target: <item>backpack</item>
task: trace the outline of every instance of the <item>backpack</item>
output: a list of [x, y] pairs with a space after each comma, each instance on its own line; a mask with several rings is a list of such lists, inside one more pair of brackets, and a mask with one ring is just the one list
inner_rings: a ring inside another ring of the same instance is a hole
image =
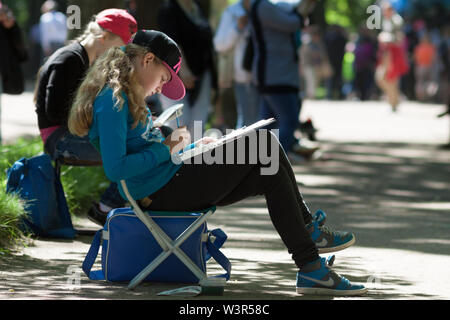
[[17, 193], [21, 199], [26, 201], [25, 208], [29, 215], [21, 221], [20, 228], [25, 231], [33, 233], [34, 235], [46, 237], [74, 239], [76, 231], [73, 227], [70, 215], [61, 183], [56, 176], [49, 154], [43, 154], [38, 156], [30, 158], [22, 158], [14, 163], [12, 167], [7, 170], [7, 178], [6, 193]]

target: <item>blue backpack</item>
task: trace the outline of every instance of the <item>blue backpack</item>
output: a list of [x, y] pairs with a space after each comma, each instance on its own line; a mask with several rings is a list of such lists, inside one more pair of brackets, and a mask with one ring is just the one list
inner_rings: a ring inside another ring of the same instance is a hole
[[22, 158], [14, 163], [12, 167], [7, 171], [7, 180], [6, 193], [17, 193], [21, 199], [26, 201], [25, 208], [29, 214], [21, 223], [21, 228], [38, 236], [57, 238], [65, 238], [72, 239], [76, 236], [76, 231], [73, 227], [70, 215], [61, 183], [56, 177], [55, 171], [52, 165], [51, 159], [48, 154], [44, 154], [28, 159]]

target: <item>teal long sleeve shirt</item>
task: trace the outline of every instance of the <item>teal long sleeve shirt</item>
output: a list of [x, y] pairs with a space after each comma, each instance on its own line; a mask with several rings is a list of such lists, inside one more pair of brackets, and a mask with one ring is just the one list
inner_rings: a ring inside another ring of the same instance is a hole
[[125, 195], [119, 182], [124, 179], [132, 197], [137, 200], [150, 195], [164, 186], [183, 164], [176, 165], [172, 162], [169, 148], [162, 143], [164, 139], [159, 129], [154, 127], [149, 110], [146, 125], [139, 124], [132, 130], [134, 121], [129, 111], [127, 97], [123, 92], [124, 103], [120, 111], [115, 104], [116, 100], [110, 87], [106, 86], [95, 99], [93, 106], [93, 121], [88, 134], [90, 141], [100, 150], [105, 173], [108, 179], [119, 184], [119, 190], [122, 196], [126, 199]]

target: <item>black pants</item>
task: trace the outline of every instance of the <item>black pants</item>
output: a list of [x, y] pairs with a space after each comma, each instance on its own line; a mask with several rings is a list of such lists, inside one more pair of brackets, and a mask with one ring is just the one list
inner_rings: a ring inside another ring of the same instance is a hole
[[[201, 155], [191, 159], [193, 164], [184, 164], [171, 180], [161, 189], [149, 196], [152, 200], [150, 206], [144, 209], [159, 211], [181, 211], [198, 210], [213, 206], [225, 206], [253, 196], [264, 195], [268, 209], [273, 224], [296, 264], [300, 268], [307, 263], [319, 258], [318, 251], [307, 230], [304, 226], [312, 221], [312, 216], [299, 191], [293, 170], [276, 136], [268, 131], [260, 130], [256, 132], [256, 140], [248, 139], [245, 144], [246, 160], [244, 164], [228, 164], [226, 155], [229, 150], [229, 144], [222, 147], [215, 151], [210, 151], [212, 157], [222, 153], [223, 164], [206, 164]], [[265, 144], [264, 150], [269, 150], [268, 154], [273, 155], [278, 152], [279, 167], [275, 174], [267, 175], [261, 174], [261, 169], [270, 167], [265, 160], [259, 156], [261, 148], [257, 147], [258, 153], [256, 164], [249, 155], [250, 147], [256, 144], [260, 146]], [[238, 160], [238, 141], [230, 142], [234, 148], [234, 163]]]

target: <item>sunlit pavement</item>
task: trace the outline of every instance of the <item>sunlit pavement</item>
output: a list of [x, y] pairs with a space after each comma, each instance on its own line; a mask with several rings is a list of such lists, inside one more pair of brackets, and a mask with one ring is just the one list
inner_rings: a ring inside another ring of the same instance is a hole
[[[209, 228], [221, 227], [229, 236], [223, 251], [233, 263], [232, 276], [222, 297], [199, 296], [194, 299], [450, 299], [450, 276], [448, 272], [450, 261], [450, 151], [440, 147], [449, 142], [450, 119], [435, 117], [445, 109], [443, 105], [404, 102], [395, 114], [384, 102], [305, 101], [301, 116], [303, 120], [310, 116], [318, 130], [317, 137], [322, 146], [323, 154], [322, 160], [293, 164], [300, 189], [312, 211], [322, 209], [328, 214], [327, 225], [337, 230], [347, 230], [355, 233], [357, 240], [355, 245], [336, 254], [335, 270], [354, 282], [365, 283], [369, 290], [367, 295], [355, 298], [305, 297], [295, 293], [295, 267], [271, 223], [262, 198], [250, 199], [226, 208], [219, 208], [209, 222]], [[90, 244], [91, 237], [84, 236], [72, 241], [34, 240], [34, 245], [28, 247], [14, 256], [0, 259], [0, 299], [101, 299], [108, 298], [131, 299], [167, 299], [155, 294], [181, 285], [143, 284], [133, 291], [126, 290], [126, 285], [91, 281], [78, 271]], [[35, 116], [30, 93], [17, 97], [2, 95], [2, 133], [4, 141], [13, 141], [20, 133], [37, 134]], [[78, 218], [73, 222], [78, 226], [96, 228], [87, 219]], [[214, 263], [209, 263], [209, 272], [213, 274], [221, 271]]]

